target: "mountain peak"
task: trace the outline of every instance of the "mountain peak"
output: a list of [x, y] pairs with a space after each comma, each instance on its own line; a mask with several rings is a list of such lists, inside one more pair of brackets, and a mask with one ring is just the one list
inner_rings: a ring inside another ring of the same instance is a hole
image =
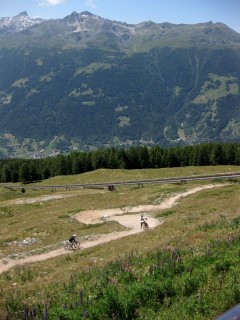
[[78, 13], [75, 11], [73, 11], [70, 16], [70, 17], [74, 17], [78, 16]]
[[27, 11], [23, 11], [19, 13], [16, 17], [20, 17], [23, 16], [28, 17], [28, 15]]
[[72, 12], [72, 13], [64, 18], [63, 19], [63, 20], [68, 22], [69, 23], [74, 23], [78, 22], [83, 19], [90, 17], [94, 17], [95, 16], [91, 13], [87, 11], [86, 11], [79, 13], [75, 11]]
[[44, 21], [44, 19], [37, 18], [33, 18], [29, 17], [27, 11], [22, 11], [17, 15], [13, 17], [0, 18], [0, 29], [1, 31], [10, 32], [19, 32], [36, 24], [38, 24]]

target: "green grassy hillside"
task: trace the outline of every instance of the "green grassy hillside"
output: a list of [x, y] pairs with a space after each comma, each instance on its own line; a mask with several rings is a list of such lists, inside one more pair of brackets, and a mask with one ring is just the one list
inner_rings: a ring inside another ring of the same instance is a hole
[[[88, 225], [79, 223], [74, 218], [75, 214], [85, 210], [134, 207], [138, 205], [159, 204], [165, 199], [199, 186], [224, 184], [223, 186], [200, 191], [179, 199], [176, 205], [170, 208], [149, 212], [152, 217], [163, 220], [163, 223], [154, 229], [126, 237], [104, 244], [39, 262], [16, 266], [0, 275], [0, 313], [3, 318], [6, 314], [5, 304], [8, 305], [10, 319], [22, 319], [27, 308], [34, 310], [38, 313], [37, 319], [43, 319], [44, 304], [50, 319], [85, 319], [88, 313], [89, 319], [210, 319], [237, 303], [240, 296], [240, 291], [238, 275], [240, 270], [238, 259], [240, 250], [239, 229], [240, 184], [238, 180], [192, 181], [186, 184], [160, 184], [118, 186], [116, 192], [111, 192], [105, 189], [64, 189], [58, 190], [46, 189], [26, 189], [25, 193], [9, 188], [0, 188], [0, 264], [7, 263], [7, 258], [18, 259], [22, 256], [33, 255], [62, 248], [65, 240], [73, 233], [77, 234], [82, 243], [101, 235], [124, 230], [123, 226], [114, 221]], [[238, 172], [240, 168], [232, 166], [199, 167], [135, 170], [99, 170], [75, 176], [57, 177], [44, 181], [44, 185], [53, 185], [165, 178], [220, 173]], [[24, 239], [36, 239], [31, 245], [23, 245]]]

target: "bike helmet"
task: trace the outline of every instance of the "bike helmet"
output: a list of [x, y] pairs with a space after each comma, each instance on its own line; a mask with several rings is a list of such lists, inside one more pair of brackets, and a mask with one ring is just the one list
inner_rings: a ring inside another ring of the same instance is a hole
[[73, 233], [73, 237], [76, 237], [78, 235], [74, 234]]

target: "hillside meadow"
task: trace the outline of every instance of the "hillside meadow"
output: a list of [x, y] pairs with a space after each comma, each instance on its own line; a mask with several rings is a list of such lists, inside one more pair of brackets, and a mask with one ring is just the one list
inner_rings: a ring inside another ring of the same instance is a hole
[[[87, 183], [103, 183], [204, 175], [223, 173], [240, 172], [240, 166], [215, 166], [213, 167], [195, 167], [131, 170], [112, 170], [102, 169], [78, 175], [56, 177], [34, 184], [43, 187], [39, 189], [27, 188], [23, 194], [19, 189], [11, 188], [12, 184], [0, 189], [0, 261], [6, 264], [8, 258], [17, 260], [25, 256], [31, 256], [61, 248], [72, 233], [76, 233], [81, 242], [107, 234], [124, 230], [123, 226], [114, 221], [88, 225], [79, 223], [74, 218], [75, 214], [87, 210], [122, 208], [150, 204], [155, 205], [172, 196], [199, 186], [223, 184], [221, 187], [202, 190], [178, 200], [177, 204], [170, 208], [149, 213], [152, 217], [163, 220], [162, 224], [153, 229], [96, 246], [87, 248], [35, 263], [18, 265], [0, 275], [0, 319], [11, 319], [86, 319], [210, 319], [236, 304], [240, 298], [239, 274], [240, 268], [237, 263], [240, 253], [239, 226], [240, 188], [239, 179], [228, 179], [205, 181], [194, 181], [183, 184], [147, 184], [141, 187], [137, 184], [117, 186], [115, 193], [103, 188], [77, 188], [48, 189], [43, 186], [68, 185]], [[23, 245], [25, 239], [36, 239], [29, 245]], [[149, 293], [149, 287], [157, 288]]]

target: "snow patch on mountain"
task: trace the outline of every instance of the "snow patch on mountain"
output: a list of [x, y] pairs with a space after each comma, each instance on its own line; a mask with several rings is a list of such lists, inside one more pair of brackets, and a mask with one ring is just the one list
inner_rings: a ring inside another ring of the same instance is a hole
[[6, 17], [0, 18], [0, 31], [13, 32], [19, 32], [27, 28], [31, 27], [36, 24], [42, 23], [42, 22], [46, 20], [39, 18], [35, 18], [29, 17], [26, 11], [24, 11], [13, 17]]

